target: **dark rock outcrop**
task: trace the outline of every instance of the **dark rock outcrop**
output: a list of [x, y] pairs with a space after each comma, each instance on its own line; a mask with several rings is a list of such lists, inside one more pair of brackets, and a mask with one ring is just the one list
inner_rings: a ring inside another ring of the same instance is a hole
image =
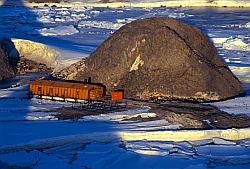
[[250, 126], [250, 118], [245, 115], [234, 115], [224, 112], [213, 106], [209, 105], [200, 104], [196, 104], [188, 102], [177, 102], [171, 101], [173, 102], [166, 102], [163, 104], [159, 104], [153, 105], [150, 111], [156, 113], [156, 117], [160, 119], [166, 119], [168, 122], [183, 125], [179, 128], [186, 129], [218, 129], [241, 128], [245, 128]]
[[121, 88], [125, 89], [126, 96], [141, 99], [161, 98], [168, 99], [181, 99], [205, 101], [220, 100], [236, 96], [243, 93], [244, 91], [238, 79], [234, 76], [230, 70], [216, 54], [216, 49], [206, 36], [198, 29], [193, 26], [184, 23], [175, 19], [157, 18], [151, 18], [134, 21], [124, 26], [107, 39], [104, 43], [83, 62], [84, 67], [81, 71], [77, 72], [73, 79], [81, 81], [88, 77], [92, 77], [93, 81], [104, 83], [108, 89], [117, 88]]
[[17, 64], [17, 70], [18, 74], [32, 73], [37, 72], [41, 72], [49, 74], [52, 73], [53, 69], [49, 67], [48, 68], [46, 64], [34, 62], [34, 61], [21, 57], [18, 63]]
[[11, 65], [9, 60], [8, 55], [4, 46], [2, 45], [0, 45], [0, 81], [3, 80], [9, 79], [13, 77], [15, 75], [15, 71], [13, 67]]
[[85, 62], [86, 58], [81, 59], [83, 60], [77, 62], [66, 68], [60, 71], [57, 71], [53, 73], [53, 76], [57, 78], [57, 79], [61, 79], [70, 80], [74, 79], [78, 72], [84, 71], [86, 67], [85, 64]]

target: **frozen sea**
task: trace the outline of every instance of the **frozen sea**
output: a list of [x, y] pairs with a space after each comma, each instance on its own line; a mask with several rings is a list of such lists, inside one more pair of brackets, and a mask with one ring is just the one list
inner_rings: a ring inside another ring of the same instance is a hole
[[[18, 81], [10, 87], [2, 86], [0, 90], [0, 168], [66, 168], [130, 168], [134, 169], [143, 168], [172, 168], [201, 169], [205, 168], [226, 169], [250, 168], [250, 140], [245, 140], [236, 142], [228, 141], [218, 138], [199, 141], [176, 142], [170, 141], [149, 141], [145, 140], [131, 141], [124, 141], [115, 134], [120, 131], [145, 133], [143, 132], [174, 130], [178, 129], [178, 124], [170, 124], [165, 121], [157, 121], [140, 123], [135, 122], [131, 123], [120, 122], [126, 117], [139, 115], [148, 116], [155, 116], [145, 107], [129, 112], [123, 112], [112, 114], [108, 116], [102, 115], [98, 117], [87, 117], [78, 121], [59, 121], [53, 117], [53, 112], [45, 113], [41, 111], [70, 105], [70, 103], [55, 102], [33, 98], [29, 100], [25, 99], [28, 90], [26, 86], [20, 86]], [[246, 90], [247, 96], [213, 104], [227, 112], [235, 114], [250, 114], [250, 9], [230, 8], [113, 8], [100, 8], [71, 6], [60, 8], [43, 6], [45, 7], [30, 8], [21, 6], [0, 6], [0, 36], [3, 37], [42, 43], [55, 50], [60, 54], [57, 60], [58, 67], [64, 67], [79, 60], [83, 57], [87, 57], [93, 51], [116, 30], [125, 24], [137, 19], [160, 16], [176, 18], [196, 26], [206, 33], [215, 44], [219, 55], [242, 82]]]

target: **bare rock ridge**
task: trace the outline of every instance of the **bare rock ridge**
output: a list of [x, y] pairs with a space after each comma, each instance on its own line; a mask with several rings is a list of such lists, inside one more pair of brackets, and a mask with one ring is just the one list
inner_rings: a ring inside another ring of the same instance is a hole
[[[206, 36], [198, 29], [175, 19], [163, 18], [151, 18], [141, 20], [134, 21], [124, 26], [113, 34], [95, 51], [87, 59], [82, 61], [83, 69], [77, 68], [78, 72], [70, 73], [66, 71], [69, 74], [70, 78], [66, 74], [60, 75], [67, 79], [71, 79], [83, 81], [86, 77], [92, 77], [93, 81], [104, 83], [108, 89], [119, 88], [125, 89], [126, 96], [145, 100], [157, 98], [166, 99], [177, 99], [207, 101], [213, 101], [225, 99], [245, 93], [239, 81], [221, 59], [217, 56], [216, 49]], [[72, 67], [66, 70], [74, 70]]]

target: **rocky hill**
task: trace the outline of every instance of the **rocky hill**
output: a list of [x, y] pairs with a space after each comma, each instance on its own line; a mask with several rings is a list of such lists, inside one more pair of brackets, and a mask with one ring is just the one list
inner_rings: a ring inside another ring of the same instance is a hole
[[83, 65], [76, 68], [74, 64], [66, 70], [80, 70], [76, 72], [64, 71], [60, 76], [66, 79], [71, 79], [83, 81], [86, 77], [92, 77], [93, 81], [104, 83], [108, 89], [119, 88], [125, 89], [126, 96], [141, 99], [153, 99], [157, 98], [166, 99], [177, 99], [207, 101], [226, 99], [243, 93], [244, 91], [239, 81], [221, 59], [217, 56], [215, 47], [201, 31], [193, 26], [184, 23], [178, 20], [165, 18], [152, 18], [134, 21], [124, 26], [113, 34], [94, 52], [86, 59], [76, 65]]

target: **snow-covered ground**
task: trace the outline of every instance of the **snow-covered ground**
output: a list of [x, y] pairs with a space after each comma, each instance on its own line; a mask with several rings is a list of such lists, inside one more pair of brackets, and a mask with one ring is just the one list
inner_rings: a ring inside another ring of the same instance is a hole
[[[202, 137], [207, 139], [200, 141], [183, 141], [175, 142], [167, 139], [163, 140], [147, 140], [143, 139], [135, 140], [130, 139], [142, 136], [157, 136], [154, 132], [164, 135], [169, 131], [177, 132], [179, 124], [170, 124], [164, 120], [160, 120], [145, 122], [130, 122], [125, 120], [129, 117], [137, 116], [148, 117], [154, 117], [155, 113], [149, 113], [147, 107], [121, 112], [96, 116], [85, 117], [78, 121], [59, 121], [54, 117], [55, 111], [45, 111], [72, 104], [56, 101], [33, 99], [27, 99], [28, 86], [18, 86], [24, 82], [17, 78], [13, 83], [12, 87], [1, 84], [0, 99], [0, 168], [7, 168], [7, 165], [16, 167], [43, 168], [74, 168], [180, 168], [192, 169], [213, 168], [219, 169], [232, 168], [250, 168], [250, 140], [236, 141], [228, 141], [218, 138], [211, 138], [222, 136], [212, 132], [210, 136], [206, 130]], [[19, 6], [0, 6], [0, 36], [11, 38], [28, 40], [29, 46], [22, 46], [22, 40], [16, 40], [17, 49], [23, 53], [38, 59], [44, 59], [57, 67], [58, 70], [87, 56], [97, 48], [111, 34], [125, 24], [137, 19], [158, 16], [164, 16], [176, 18], [197, 26], [205, 32], [215, 44], [218, 49], [219, 56], [228, 64], [230, 68], [243, 83], [247, 96], [216, 103], [214, 105], [227, 112], [234, 114], [250, 114], [250, 26], [249, 9], [229, 8], [197, 8], [193, 9], [188, 7], [176, 8], [142, 8], [132, 7], [118, 8], [94, 7], [90, 5], [86, 7], [82, 5], [70, 5], [59, 8], [47, 7], [42, 4], [35, 8], [31, 8]], [[238, 133], [240, 138], [240, 133], [236, 130], [230, 133]], [[227, 1], [215, 1], [214, 4]], [[195, 130], [190, 132], [190, 138]], [[41, 48], [45, 52], [39, 52]], [[226, 136], [231, 134], [224, 134]]]

